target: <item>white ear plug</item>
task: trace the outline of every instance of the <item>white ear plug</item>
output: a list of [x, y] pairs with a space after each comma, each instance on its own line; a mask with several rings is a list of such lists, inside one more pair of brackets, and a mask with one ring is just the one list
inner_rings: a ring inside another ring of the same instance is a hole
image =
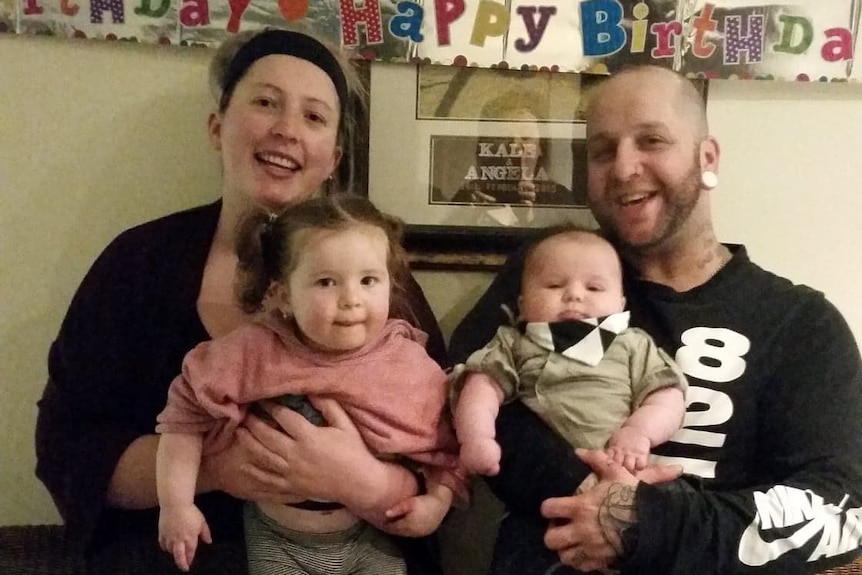
[[705, 189], [711, 190], [717, 187], [718, 183], [718, 177], [716, 173], [710, 170], [706, 170], [701, 173], [701, 183]]

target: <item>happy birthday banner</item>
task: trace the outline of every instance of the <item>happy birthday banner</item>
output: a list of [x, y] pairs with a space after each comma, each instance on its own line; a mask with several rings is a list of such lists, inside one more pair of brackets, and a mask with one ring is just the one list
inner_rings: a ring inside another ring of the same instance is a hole
[[639, 1], [605, 0], [559, 1], [540, 4], [523, 0], [435, 0], [431, 1], [349, 0], [0, 0], [0, 32], [186, 45], [213, 45], [238, 32], [265, 27], [301, 26], [345, 48], [353, 57], [390, 62], [424, 62], [485, 67], [504, 67], [605, 73], [631, 63], [653, 63], [698, 76], [829, 81], [862, 79], [862, 65], [853, 67], [853, 57], [858, 44], [861, 0], [800, 0], [768, 5], [747, 0], [655, 0]]

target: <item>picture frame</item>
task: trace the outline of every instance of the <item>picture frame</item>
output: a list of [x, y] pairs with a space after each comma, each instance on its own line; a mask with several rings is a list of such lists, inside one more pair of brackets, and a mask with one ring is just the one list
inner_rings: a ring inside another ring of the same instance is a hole
[[419, 65], [377, 65], [371, 67], [368, 190], [368, 197], [383, 211], [403, 219], [406, 225], [405, 243], [415, 269], [492, 270], [539, 228], [564, 222], [574, 222], [591, 228], [596, 225], [585, 203], [586, 177], [585, 127], [583, 121], [584, 80], [577, 74]]

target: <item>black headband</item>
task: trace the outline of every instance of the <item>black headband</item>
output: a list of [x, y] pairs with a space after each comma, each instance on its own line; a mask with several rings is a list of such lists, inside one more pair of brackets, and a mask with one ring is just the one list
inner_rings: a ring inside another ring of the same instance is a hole
[[339, 108], [343, 111], [347, 101], [347, 82], [340, 64], [332, 53], [320, 42], [305, 34], [287, 30], [272, 29], [257, 34], [241, 47], [230, 61], [223, 80], [223, 88], [220, 100], [220, 110], [225, 109], [237, 84], [254, 62], [268, 55], [281, 54], [296, 57], [310, 62], [327, 74], [334, 84], [339, 100]]

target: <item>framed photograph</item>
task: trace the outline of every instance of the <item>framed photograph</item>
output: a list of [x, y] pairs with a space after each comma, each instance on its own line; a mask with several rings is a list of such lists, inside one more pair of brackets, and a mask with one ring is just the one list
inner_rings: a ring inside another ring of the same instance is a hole
[[[595, 75], [465, 67], [424, 65], [417, 69], [417, 95], [416, 118], [423, 120], [446, 119], [463, 120], [523, 122], [527, 121], [568, 123], [583, 122], [587, 100], [586, 95], [590, 86], [603, 77]], [[531, 112], [532, 117], [518, 115], [519, 109]]]
[[368, 196], [382, 210], [403, 219], [407, 225], [407, 247], [411, 251], [415, 267], [438, 268], [486, 269], [494, 267], [538, 228], [568, 221], [591, 227], [595, 224], [586, 206], [586, 161], [583, 88], [587, 82], [577, 74], [434, 66], [380, 65], [371, 67]]

